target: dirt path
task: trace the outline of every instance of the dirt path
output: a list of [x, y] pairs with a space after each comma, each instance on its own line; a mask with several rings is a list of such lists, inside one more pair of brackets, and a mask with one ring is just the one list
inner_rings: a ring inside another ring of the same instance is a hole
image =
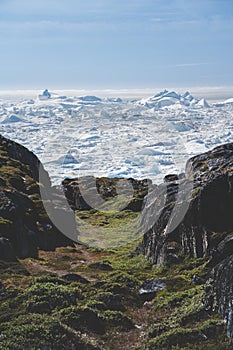
[[86, 271], [85, 271], [89, 264], [96, 262], [104, 258], [108, 254], [105, 252], [92, 251], [83, 245], [77, 244], [75, 247], [57, 248], [56, 251], [39, 251], [39, 259], [31, 259], [21, 260], [21, 262], [25, 267], [32, 275], [36, 274], [40, 271], [43, 271], [57, 274], [60, 278], [63, 275], [70, 273], [77, 273], [91, 281], [96, 279]]

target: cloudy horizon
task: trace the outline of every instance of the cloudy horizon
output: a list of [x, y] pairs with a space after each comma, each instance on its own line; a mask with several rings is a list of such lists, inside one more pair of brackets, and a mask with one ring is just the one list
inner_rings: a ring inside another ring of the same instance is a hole
[[141, 89], [172, 86], [184, 87], [219, 86], [232, 86], [233, 70], [231, 60], [233, 48], [233, 18], [232, 14], [233, 2], [226, 0], [210, 0], [190, 2], [182, 0], [170, 0], [165, 2], [160, 0], [130, 0], [126, 2], [122, 0], [85, 0], [71, 0], [67, 2], [60, 0], [43, 0], [33, 3], [28, 0], [2, 0], [0, 4], [0, 31], [1, 49], [0, 62], [1, 72], [0, 89], [40, 89], [45, 86], [55, 89]]

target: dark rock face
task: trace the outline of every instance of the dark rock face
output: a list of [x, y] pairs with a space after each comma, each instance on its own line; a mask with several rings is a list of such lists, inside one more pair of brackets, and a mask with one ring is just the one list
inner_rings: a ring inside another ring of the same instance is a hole
[[233, 337], [233, 255], [230, 255], [214, 267], [211, 273], [210, 278], [207, 283], [205, 287], [205, 293], [204, 303], [207, 310], [216, 311], [220, 313], [224, 318], [227, 324], [227, 333], [228, 337]]
[[191, 257], [198, 257], [209, 256], [221, 241], [225, 238], [227, 233], [233, 232], [233, 143], [217, 147], [213, 150], [198, 156], [191, 158], [187, 163], [185, 177], [166, 176], [165, 183], [154, 189], [146, 198], [145, 205], [142, 217], [142, 226], [145, 232], [143, 240], [142, 249], [143, 253], [149, 257], [154, 263], [159, 264], [171, 260], [175, 260], [180, 253], [184, 254]]
[[[209, 258], [208, 266], [211, 271], [209, 278], [205, 286], [205, 296], [203, 300], [207, 310], [219, 311], [227, 322], [227, 335], [233, 338], [233, 207], [233, 142], [218, 147], [208, 152], [192, 158], [187, 163], [185, 177], [175, 176], [167, 176], [164, 184], [157, 187], [146, 198], [146, 202], [142, 218], [142, 226], [145, 232], [142, 245], [142, 252], [150, 258], [156, 264], [177, 262], [181, 254], [191, 257], [205, 257]], [[205, 283], [201, 280], [196, 282], [196, 275], [194, 283]]]
[[[123, 179], [115, 178], [108, 178], [104, 177], [100, 178], [95, 178], [91, 176], [85, 178], [65, 179], [62, 183], [65, 194], [69, 204], [73, 210], [89, 210], [93, 208], [99, 207], [103, 204], [105, 204], [108, 200], [118, 196], [117, 187]], [[123, 192], [129, 200], [123, 210], [131, 210], [136, 212], [141, 211], [143, 203], [144, 198], [148, 192], [148, 186], [151, 185], [151, 180], [143, 179], [145, 180], [137, 180], [131, 178], [127, 179], [129, 184], [129, 188], [122, 188]], [[129, 191], [131, 186], [132, 191], [133, 192]], [[80, 190], [80, 183], [81, 185], [82, 186]]]
[[37, 256], [38, 248], [46, 250], [53, 250], [58, 246], [72, 244], [72, 242], [61, 233], [51, 221], [44, 208], [40, 189], [43, 188], [44, 196], [48, 202], [52, 202], [53, 194], [49, 177], [37, 157], [31, 152], [24, 147], [16, 143], [5, 138], [0, 135], [0, 235], [1, 239], [0, 260], [13, 260], [17, 257], [22, 258]]
[[9, 240], [10, 239], [8, 239], [4, 237], [0, 237], [0, 260], [7, 261], [12, 261], [16, 260], [14, 251], [12, 246]]
[[213, 267], [217, 265], [218, 263], [222, 261], [233, 253], [233, 238], [232, 234], [230, 234], [225, 237], [225, 238], [221, 240], [219, 244], [217, 244], [216, 248], [212, 250], [210, 260], [208, 264], [209, 267]]

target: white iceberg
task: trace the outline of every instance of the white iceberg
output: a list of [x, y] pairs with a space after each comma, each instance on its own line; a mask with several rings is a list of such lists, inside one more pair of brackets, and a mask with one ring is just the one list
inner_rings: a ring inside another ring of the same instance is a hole
[[46, 100], [50, 99], [51, 97], [51, 93], [47, 90], [49, 89], [45, 89], [42, 94], [41, 94], [38, 96], [39, 100], [43, 101]]

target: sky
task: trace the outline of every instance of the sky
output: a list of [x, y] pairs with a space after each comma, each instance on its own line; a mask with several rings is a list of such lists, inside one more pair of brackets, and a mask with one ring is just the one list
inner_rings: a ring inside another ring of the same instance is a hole
[[210, 86], [233, 86], [233, 76], [233, 0], [87, 0], [0, 0], [0, 89], [121, 89], [150, 88], [175, 86], [179, 87]]

